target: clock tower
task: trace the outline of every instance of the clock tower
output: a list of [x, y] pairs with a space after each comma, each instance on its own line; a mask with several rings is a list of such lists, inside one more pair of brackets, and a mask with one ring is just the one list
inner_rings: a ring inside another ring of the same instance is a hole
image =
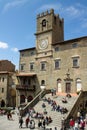
[[64, 20], [59, 17], [59, 15], [55, 15], [54, 12], [54, 10], [52, 9], [49, 11], [47, 11], [37, 15], [37, 29], [35, 34], [36, 36], [36, 48], [38, 57], [41, 53], [45, 52], [49, 55], [52, 55], [52, 45], [58, 42], [63, 41], [64, 41]]

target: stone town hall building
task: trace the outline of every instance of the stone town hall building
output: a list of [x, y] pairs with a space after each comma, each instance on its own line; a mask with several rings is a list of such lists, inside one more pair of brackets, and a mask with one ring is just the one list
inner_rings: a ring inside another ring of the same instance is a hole
[[19, 104], [25, 101], [26, 96], [27, 97], [29, 102], [40, 90], [40, 86], [45, 86], [46, 89], [50, 89], [54, 88], [59, 92], [71, 93], [75, 93], [81, 90], [85, 91], [86, 89], [87, 91], [87, 36], [83, 37], [81, 37], [64, 41], [64, 19], [62, 19], [57, 15], [55, 14], [53, 9], [50, 10], [37, 15], [37, 23], [35, 37], [36, 35], [36, 47], [20, 50], [20, 55], [19, 72], [17, 76], [19, 81], [17, 87], [16, 87], [18, 95], [17, 101], [18, 103]]

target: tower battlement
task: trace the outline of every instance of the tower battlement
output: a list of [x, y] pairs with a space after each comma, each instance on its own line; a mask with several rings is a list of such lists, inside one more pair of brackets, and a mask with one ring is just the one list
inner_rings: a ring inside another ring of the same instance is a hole
[[61, 20], [62, 23], [64, 20], [63, 18], [60, 18], [59, 14], [54, 14], [54, 9], [49, 9], [51, 10], [48, 10], [37, 15], [37, 19], [44, 17], [47, 15], [53, 14], [54, 16], [55, 17]]
[[40, 18], [45, 16], [49, 14], [54, 14], [54, 9], [49, 9], [51, 10], [48, 10], [44, 12], [42, 12], [42, 13], [37, 15], [37, 18]]
[[54, 11], [54, 9], [49, 9], [51, 10], [47, 10], [37, 15], [37, 32], [34, 34], [37, 35], [39, 37], [40, 35], [41, 37], [44, 32], [44, 35], [48, 35], [47, 32], [49, 32], [50, 29], [50, 32], [51, 33], [52, 30], [52, 37], [51, 34], [50, 35], [49, 38], [49, 39], [53, 38], [52, 39], [50, 43], [54, 44], [55, 43], [60, 42], [58, 41], [63, 41], [64, 39], [64, 20], [62, 17], [61, 19], [58, 13], [57, 15]]

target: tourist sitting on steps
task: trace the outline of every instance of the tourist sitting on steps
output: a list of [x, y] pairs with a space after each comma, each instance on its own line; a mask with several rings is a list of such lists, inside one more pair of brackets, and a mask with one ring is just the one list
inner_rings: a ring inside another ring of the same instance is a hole
[[49, 115], [48, 120], [48, 122], [51, 123], [52, 121], [52, 119]]
[[66, 97], [71, 98], [72, 97], [70, 93], [67, 93]]
[[63, 103], [67, 103], [66, 97], [65, 96], [62, 100]]
[[46, 107], [45, 103], [43, 103], [42, 106], [44, 109]]
[[45, 108], [43, 112], [45, 114], [47, 114], [47, 110]]

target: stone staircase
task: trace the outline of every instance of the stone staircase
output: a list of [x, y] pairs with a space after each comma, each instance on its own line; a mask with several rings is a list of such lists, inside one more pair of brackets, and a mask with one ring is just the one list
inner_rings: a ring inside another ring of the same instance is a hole
[[[56, 96], [58, 95], [54, 96], [50, 95], [52, 94], [46, 94], [45, 97], [48, 98], [48, 97], [55, 101], [56, 101], [56, 103], [63, 107], [66, 107], [68, 109], [68, 113], [64, 114], [60, 114], [62, 113], [56, 111], [52, 111], [52, 106], [46, 102], [45, 102], [46, 106], [46, 109], [48, 113], [47, 112], [47, 116], [51, 116], [52, 120], [53, 119], [52, 123], [48, 124], [50, 125], [48, 126], [52, 128], [56, 126], [59, 130], [61, 127], [61, 121], [64, 116], [65, 118], [66, 119], [73, 106], [78, 98], [78, 94], [77, 96], [73, 96], [70, 98], [66, 98], [68, 102], [69, 103], [62, 103], [62, 98], [66, 96], [62, 95]], [[44, 109], [43, 107], [42, 109], [42, 104], [44, 101], [42, 100], [40, 100], [34, 107], [35, 111], [38, 112], [43, 113]], [[35, 120], [35, 121], [37, 125], [37, 120]], [[44, 116], [46, 116], [45, 114]]]

